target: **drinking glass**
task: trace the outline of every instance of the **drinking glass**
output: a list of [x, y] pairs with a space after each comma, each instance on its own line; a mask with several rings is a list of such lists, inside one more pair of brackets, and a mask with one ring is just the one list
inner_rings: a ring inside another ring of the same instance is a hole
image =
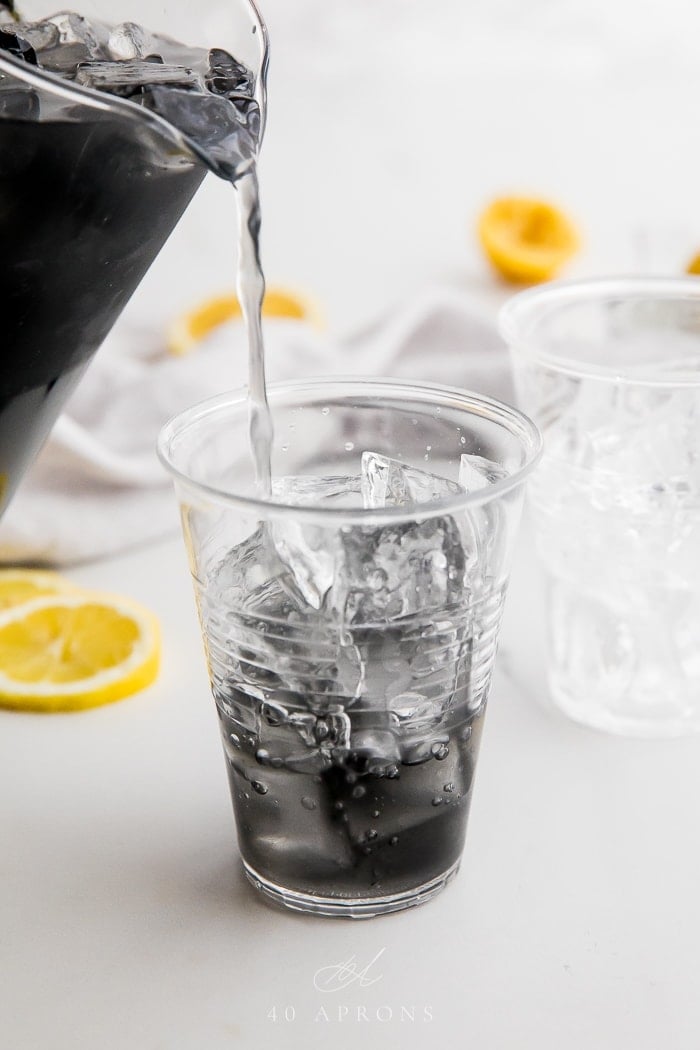
[[647, 737], [679, 735], [700, 730], [700, 283], [695, 279], [627, 279], [558, 284], [518, 295], [503, 309], [501, 329], [510, 346], [520, 402], [543, 430], [544, 455], [529, 492], [537, 546], [547, 582], [549, 651], [548, 678], [553, 703], [576, 721], [605, 731]]
[[290, 908], [324, 915], [371, 916], [419, 904], [438, 893], [457, 871], [461, 856], [512, 548], [521, 508], [523, 485], [539, 454], [539, 436], [533, 424], [514, 408], [462, 391], [390, 381], [322, 380], [271, 387], [270, 402], [275, 425], [271, 499], [258, 496], [248, 445], [248, 406], [245, 390], [192, 407], [167, 425], [160, 438], [160, 457], [175, 481], [225, 755], [241, 854], [247, 877], [266, 897]]

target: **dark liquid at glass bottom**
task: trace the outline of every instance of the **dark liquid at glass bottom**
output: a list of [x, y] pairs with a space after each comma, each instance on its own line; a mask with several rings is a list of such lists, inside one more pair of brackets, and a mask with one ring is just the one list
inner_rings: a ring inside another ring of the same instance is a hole
[[351, 750], [335, 754], [324, 769], [315, 772], [289, 768], [274, 752], [260, 751], [255, 735], [241, 736], [240, 727], [219, 708], [240, 851], [246, 864], [264, 879], [287, 890], [320, 898], [355, 899], [390, 897], [405, 893], [441, 877], [459, 861], [463, 849], [484, 711], [461, 722], [455, 720], [424, 760], [416, 763], [386, 763], [381, 756]]

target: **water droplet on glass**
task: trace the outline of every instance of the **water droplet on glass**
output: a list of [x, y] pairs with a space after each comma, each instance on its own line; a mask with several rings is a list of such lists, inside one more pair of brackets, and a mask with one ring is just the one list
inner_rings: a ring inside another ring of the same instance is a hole
[[251, 799], [250, 798], [250, 796], [248, 792], [244, 792], [243, 794], [243, 798], [247, 800]]
[[471, 738], [472, 733], [472, 729], [471, 725], [467, 725], [462, 731], [460, 735], [462, 740], [466, 742]]
[[395, 846], [399, 842], [399, 838], [396, 834], [390, 838], [389, 843], [391, 846]]
[[323, 409], [322, 407], [322, 414], [325, 416], [329, 415], [330, 410], [328, 407], [324, 407]]
[[391, 779], [395, 779], [399, 777], [399, 770], [398, 765], [392, 764], [386, 767], [386, 774], [387, 778]]
[[460, 443], [463, 445], [467, 444], [466, 443], [466, 437], [464, 436], [463, 435], [460, 439]]
[[440, 743], [434, 743], [431, 749], [433, 756], [439, 761], [445, 760], [449, 753], [449, 748], [446, 744]]
[[449, 782], [444, 785], [444, 791], [448, 793], [450, 793], [454, 792], [454, 784], [451, 782]]
[[235, 748], [240, 748], [241, 744], [240, 743], [240, 739], [236, 733], [230, 733], [230, 739]]
[[435, 807], [442, 805], [443, 801], [442, 797], [438, 796], [434, 797], [432, 801], [432, 805]]
[[345, 443], [344, 447], [347, 452], [353, 451], [355, 446], [353, 442], [349, 441]]
[[426, 445], [426, 450], [427, 452], [431, 452], [432, 450], [432, 446], [430, 445]]
[[289, 445], [287, 444], [283, 444], [281, 450], [286, 453], [289, 449]]
[[274, 757], [270, 759], [270, 764], [272, 768], [279, 769], [284, 766], [284, 760], [280, 757]]
[[269, 789], [267, 785], [259, 781], [252, 781], [251, 784], [252, 787], [255, 792], [261, 795], [266, 795]]
[[366, 835], [366, 839], [369, 841], [374, 841], [378, 836], [378, 832], [374, 829], [369, 829]]
[[378, 810], [373, 810], [372, 813], [372, 817], [375, 818], [379, 818], [380, 816], [380, 811]]
[[260, 764], [264, 764], [268, 762], [270, 758], [270, 754], [269, 751], [263, 748], [261, 748], [256, 751], [255, 757], [256, 761]]
[[306, 810], [311, 811], [315, 810], [317, 805], [315, 800], [312, 798], [307, 796], [301, 797], [301, 804]]
[[353, 788], [352, 793], [352, 797], [356, 799], [362, 798], [366, 793], [366, 789], [363, 785], [358, 785]]
[[344, 805], [342, 801], [337, 801], [334, 805], [334, 809], [338, 812], [342, 812], [344, 809]]

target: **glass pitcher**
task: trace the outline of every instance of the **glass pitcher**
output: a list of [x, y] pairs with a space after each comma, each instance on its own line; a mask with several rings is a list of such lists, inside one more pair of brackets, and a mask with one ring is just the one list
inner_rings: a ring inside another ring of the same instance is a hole
[[[64, 403], [185, 210], [207, 170], [184, 135], [160, 115], [129, 100], [70, 81], [60, 70], [48, 72], [0, 49], [0, 285], [4, 305], [0, 381], [0, 515], [6, 507], [20, 479], [45, 440]], [[79, 0], [76, 11], [86, 18], [112, 26], [130, 22], [194, 48], [223, 48], [255, 74], [254, 94], [264, 120], [267, 32], [253, 0], [209, 0], [193, 9], [188, 0], [160, 3], [155, 0]], [[56, 14], [55, 0], [24, 0], [18, 5], [22, 23], [39, 22]], [[0, 31], [12, 21], [11, 4], [0, 2]]]

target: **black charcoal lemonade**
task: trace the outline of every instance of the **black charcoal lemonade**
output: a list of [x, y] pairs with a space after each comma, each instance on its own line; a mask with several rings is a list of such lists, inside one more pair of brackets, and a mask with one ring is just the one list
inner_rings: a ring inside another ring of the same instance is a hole
[[[269, 486], [269, 443], [271, 427], [265, 399], [263, 356], [259, 317], [263, 285], [256, 244], [259, 224], [255, 162], [263, 119], [264, 85], [256, 85], [254, 74], [223, 49], [193, 49], [131, 23], [110, 26], [64, 11], [35, 23], [22, 22], [8, 4], [0, 4], [0, 182], [0, 286], [3, 292], [3, 367], [0, 382], [0, 513], [45, 439], [64, 402], [182, 214], [208, 168], [240, 187], [241, 237], [241, 292], [251, 343], [251, 426], [257, 451], [259, 484], [264, 492]], [[103, 108], [82, 100], [76, 91], [61, 91], [62, 84], [92, 89], [114, 100]]]
[[326, 914], [372, 914], [417, 903], [439, 891], [455, 872], [462, 852], [504, 589], [494, 578], [491, 560], [498, 556], [493, 541], [502, 526], [491, 506], [477, 507], [461, 525], [449, 514], [411, 521], [411, 511], [432, 500], [503, 479], [502, 468], [477, 456], [463, 456], [460, 485], [373, 452], [363, 453], [357, 475], [272, 478], [272, 497], [290, 505], [331, 507], [410, 507], [406, 520], [389, 525], [322, 526], [278, 517], [264, 524], [212, 566], [198, 595], [244, 862], [251, 880], [268, 896], [289, 906]]

